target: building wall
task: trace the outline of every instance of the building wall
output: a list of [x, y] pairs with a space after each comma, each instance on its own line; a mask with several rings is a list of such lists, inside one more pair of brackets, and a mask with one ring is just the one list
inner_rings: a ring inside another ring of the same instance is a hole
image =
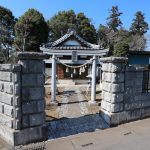
[[131, 121], [132, 120], [141, 119], [150, 116], [150, 93], [143, 93], [142, 89], [143, 85], [143, 68], [139, 67], [131, 66], [127, 65], [127, 59], [125, 58], [115, 58], [112, 57], [108, 58], [104, 58], [100, 60], [103, 62], [102, 67], [102, 72], [103, 70], [102, 77], [102, 103], [101, 105], [102, 115], [106, 122], [111, 125], [115, 125]]
[[138, 65], [136, 64], [144, 65], [149, 64], [149, 55], [129, 55], [129, 63], [131, 64], [135, 64]]

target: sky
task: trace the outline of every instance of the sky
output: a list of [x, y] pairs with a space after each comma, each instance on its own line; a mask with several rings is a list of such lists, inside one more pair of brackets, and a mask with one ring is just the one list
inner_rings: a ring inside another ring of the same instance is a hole
[[[58, 11], [68, 10], [72, 9], [76, 12], [74, 13], [84, 12], [86, 16], [90, 18], [97, 29], [98, 29], [99, 25], [102, 24], [106, 25], [106, 19], [109, 15], [109, 10], [110, 10], [112, 6], [116, 6], [116, 4], [119, 8], [119, 10], [124, 14], [120, 17], [123, 23], [123, 27], [129, 29], [130, 26], [134, 17], [134, 14], [138, 11], [142, 11], [145, 15], [145, 21], [148, 22], [148, 23], [150, 27], [150, 0], [0, 0], [0, 5], [5, 7], [9, 9], [13, 12], [14, 16], [18, 18], [19, 17], [24, 14], [24, 12], [28, 10], [30, 8], [34, 8], [38, 10], [42, 13], [46, 20], [50, 19], [53, 15], [57, 14]], [[150, 30], [148, 32], [150, 35]]]
[[86, 16], [90, 18], [97, 29], [99, 26], [99, 24], [106, 24], [106, 19], [109, 15], [109, 11], [112, 6], [114, 6], [118, 5], [119, 9], [123, 14], [121, 18], [123, 23], [123, 27], [129, 28], [134, 17], [135, 12], [140, 10], [141, 11], [146, 14], [145, 15], [145, 19], [150, 25], [150, 0], [0, 0], [0, 5], [5, 7], [11, 10], [13, 13], [15, 17], [19, 17], [24, 14], [24, 12], [28, 10], [30, 8], [34, 8], [38, 10], [42, 13], [46, 20], [50, 18], [59, 11], [68, 10], [73, 9], [76, 13], [83, 12], [84, 12]]

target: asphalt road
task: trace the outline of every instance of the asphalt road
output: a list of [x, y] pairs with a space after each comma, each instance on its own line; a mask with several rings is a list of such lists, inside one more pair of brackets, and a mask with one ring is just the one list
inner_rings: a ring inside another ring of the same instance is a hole
[[118, 127], [106, 129], [105, 130], [88, 133], [85, 133], [73, 136], [68, 137], [46, 142], [46, 149], [49, 150], [150, 150], [150, 119], [145, 119], [143, 120], [137, 121], [118, 126]]

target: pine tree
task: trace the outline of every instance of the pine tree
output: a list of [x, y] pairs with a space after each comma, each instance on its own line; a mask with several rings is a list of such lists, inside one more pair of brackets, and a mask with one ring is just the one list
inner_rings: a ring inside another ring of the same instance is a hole
[[[12, 49], [12, 46], [14, 38], [14, 33], [15, 17], [14, 18], [13, 13], [8, 9], [1, 6], [0, 7], [0, 53], [1, 53], [0, 55], [4, 57], [5, 56], [8, 60], [10, 50]], [[3, 56], [2, 54], [3, 52]]]
[[127, 42], [126, 41], [122, 41], [117, 43], [114, 45], [114, 47], [113, 56], [118, 57], [124, 57], [128, 56], [129, 48], [129, 46]]
[[15, 40], [15, 44], [18, 50], [25, 51], [39, 51], [40, 47], [41, 44], [47, 42], [48, 38], [48, 35], [49, 31], [47, 23], [46, 23], [44, 18], [42, 14], [36, 10], [34, 9], [29, 9], [24, 15], [19, 18], [15, 26], [15, 33], [16, 37]]
[[89, 42], [94, 43], [96, 43], [97, 42], [96, 37], [97, 36], [95, 27], [94, 26], [91, 22], [91, 20], [87, 17], [86, 17], [84, 13], [82, 13], [74, 14], [76, 13], [72, 10], [68, 10], [70, 11], [61, 11], [59, 12], [50, 19], [49, 18], [48, 23], [50, 31], [49, 41], [52, 42], [58, 39], [65, 34], [66, 34], [69, 28], [74, 28], [80, 36]]
[[77, 33], [84, 39], [89, 42], [93, 43], [97, 43], [97, 39], [96, 30], [93, 24], [91, 24], [91, 20], [90, 19], [86, 17], [84, 13], [78, 13], [76, 16], [76, 20], [77, 24], [76, 22]]
[[136, 12], [135, 17], [135, 19], [133, 19], [133, 23], [131, 25], [130, 29], [133, 34], [144, 35], [144, 33], [146, 33], [149, 28], [148, 29], [148, 24], [149, 23], [145, 22], [145, 18], [143, 13], [141, 11], [137, 11], [139, 12]]
[[120, 12], [119, 11], [118, 6], [112, 6], [111, 10], [110, 11], [110, 15], [107, 19], [108, 21], [107, 26], [108, 24], [109, 28], [115, 32], [118, 31], [118, 26], [119, 28], [122, 24], [122, 23], [119, 17], [123, 14]]

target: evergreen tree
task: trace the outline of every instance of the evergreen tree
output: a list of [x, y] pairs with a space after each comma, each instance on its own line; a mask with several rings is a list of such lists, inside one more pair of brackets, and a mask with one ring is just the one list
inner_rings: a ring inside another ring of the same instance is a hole
[[73, 10], [68, 10], [70, 11], [61, 11], [57, 13], [59, 14], [54, 15], [52, 18], [48, 20], [49, 32], [50, 30], [49, 35], [49, 41], [52, 42], [58, 39], [63, 36], [67, 32], [69, 28], [75, 28], [76, 30], [76, 15]]
[[129, 45], [125, 42], [127, 41], [122, 41], [117, 43], [114, 45], [114, 47], [113, 56], [118, 57], [127, 57], [128, 55], [129, 49]]
[[98, 42], [96, 40], [97, 33], [96, 35], [96, 30], [94, 26], [91, 22], [92, 21], [83, 14], [85, 13], [81, 13], [75, 14], [76, 13], [72, 10], [68, 10], [70, 11], [63, 11], [57, 12], [59, 13], [55, 15], [49, 20], [48, 21], [49, 28], [50, 30], [49, 37], [49, 41], [52, 42], [58, 39], [65, 34], [66, 34], [69, 28], [74, 28], [80, 36], [89, 42], [94, 43]]
[[107, 26], [100, 25], [99, 29], [98, 30], [98, 37], [100, 46], [103, 46], [105, 48], [109, 48], [109, 55], [113, 55], [114, 47], [114, 43], [115, 45], [116, 41], [118, 38], [119, 33], [118, 33], [120, 29], [119, 27], [121, 27], [122, 23], [119, 17], [123, 14], [119, 11], [118, 6], [112, 6], [111, 10], [110, 11], [110, 16], [106, 19], [108, 20], [107, 25]]
[[131, 25], [130, 29], [133, 34], [145, 35], [143, 34], [146, 33], [149, 28], [148, 29], [148, 24], [149, 23], [145, 22], [145, 18], [143, 13], [141, 11], [137, 11], [139, 12], [136, 12], [135, 17], [135, 19], [133, 19], [133, 23]]
[[118, 31], [118, 34], [117, 34], [115, 42], [118, 43], [116, 42], [122, 41], [126, 41], [126, 43], [129, 43], [131, 39], [131, 36], [130, 38], [131, 34], [128, 30], [124, 28], [120, 28]]
[[109, 28], [115, 32], [118, 31], [118, 26], [119, 28], [122, 24], [122, 23], [119, 17], [123, 14], [120, 12], [119, 11], [118, 6], [112, 6], [111, 10], [110, 11], [110, 16], [107, 18], [108, 22], [107, 24]]
[[93, 43], [97, 43], [97, 37], [96, 30], [93, 24], [91, 24], [91, 20], [84, 15], [84, 13], [78, 13], [76, 16], [76, 26], [78, 34], [84, 39], [89, 42]]
[[14, 38], [14, 32], [15, 18], [10, 10], [1, 6], [0, 7], [0, 50], [1, 56], [6, 57], [5, 59], [7, 58], [8, 60], [10, 50], [12, 49], [12, 46]]
[[43, 15], [41, 13], [34, 9], [29, 9], [24, 15], [20, 17], [15, 26], [15, 33], [16, 37], [15, 40], [15, 44], [18, 50], [25, 51], [38, 51], [41, 49], [39, 49], [41, 44], [47, 42], [48, 38], [48, 33], [49, 31], [48, 26], [44, 19]]

